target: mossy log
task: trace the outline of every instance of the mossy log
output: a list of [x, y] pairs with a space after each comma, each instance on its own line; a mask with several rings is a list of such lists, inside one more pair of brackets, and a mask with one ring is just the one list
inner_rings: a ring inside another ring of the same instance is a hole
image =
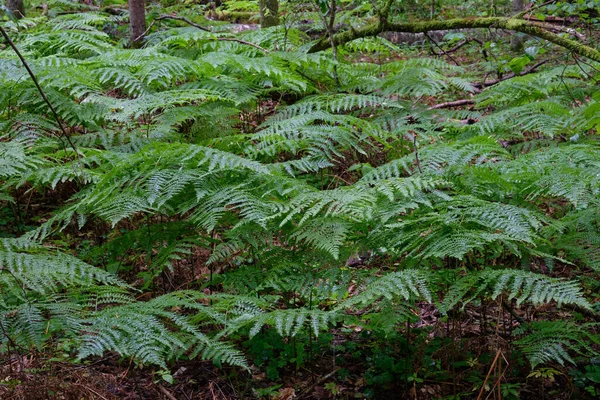
[[[514, 18], [498, 17], [476, 17], [474, 18], [462, 18], [434, 21], [396, 23], [388, 23], [383, 20], [357, 29], [352, 29], [333, 35], [333, 43], [337, 46], [361, 38], [375, 36], [385, 32], [421, 33], [439, 30], [474, 29], [486, 29], [493, 28], [519, 32], [543, 39], [569, 50], [574, 53], [600, 63], [600, 53], [597, 49], [560, 35], [549, 31], [543, 23]], [[331, 42], [328, 37], [323, 37], [308, 51], [313, 52], [322, 51], [331, 48]]]

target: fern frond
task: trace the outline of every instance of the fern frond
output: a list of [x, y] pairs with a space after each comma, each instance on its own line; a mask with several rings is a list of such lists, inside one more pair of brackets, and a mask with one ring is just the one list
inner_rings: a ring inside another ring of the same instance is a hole
[[541, 364], [546, 364], [552, 362], [558, 362], [561, 366], [568, 362], [575, 365], [575, 362], [569, 353], [585, 354], [586, 356], [598, 354], [593, 345], [600, 345], [600, 337], [594, 332], [598, 324], [591, 323], [578, 325], [568, 321], [538, 321], [521, 325], [514, 333], [527, 335], [517, 340], [516, 344], [529, 360], [532, 369]]
[[484, 296], [495, 299], [502, 294], [507, 294], [506, 300], [515, 299], [517, 305], [527, 302], [538, 305], [554, 301], [560, 306], [564, 304], [572, 304], [587, 309], [591, 309], [591, 305], [585, 297], [582, 290], [577, 282], [547, 277], [540, 274], [525, 271], [501, 269], [496, 270], [486, 269], [480, 272], [472, 272], [458, 281], [449, 291], [441, 306], [441, 310], [447, 312], [459, 303], [464, 306], [479, 296]]
[[381, 277], [373, 279], [367, 283], [366, 288], [359, 293], [350, 297], [338, 305], [339, 309], [352, 308], [358, 306], [366, 307], [382, 299], [386, 299], [390, 300], [399, 298], [405, 300], [424, 300], [430, 302], [432, 301], [432, 296], [429, 287], [429, 281], [426, 272], [414, 269], [408, 269], [406, 270], [386, 273]]

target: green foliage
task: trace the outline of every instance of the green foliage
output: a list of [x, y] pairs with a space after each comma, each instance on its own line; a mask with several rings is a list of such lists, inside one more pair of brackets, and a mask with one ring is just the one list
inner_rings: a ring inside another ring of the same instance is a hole
[[575, 364], [575, 362], [568, 352], [589, 355], [597, 354], [593, 347], [600, 339], [597, 334], [590, 333], [589, 329], [594, 327], [594, 324], [578, 325], [564, 321], [540, 321], [520, 327], [518, 333], [530, 333], [516, 342], [529, 359], [533, 368], [540, 364], [545, 364], [551, 361], [555, 361], [562, 365], [565, 361]]
[[0, 283], [2, 287], [2, 296], [0, 300], [0, 323], [4, 329], [0, 348], [9, 349], [14, 345], [42, 347], [45, 341], [56, 335], [66, 335], [78, 347], [78, 358], [82, 359], [91, 355], [101, 355], [110, 349], [126, 357], [135, 357], [142, 362], [167, 367], [166, 361], [185, 354], [192, 358], [199, 354], [206, 358], [241, 366], [246, 366], [243, 356], [228, 344], [218, 342], [200, 332], [189, 315], [171, 311], [174, 306], [182, 309], [186, 307], [195, 312], [193, 319], [221, 319], [214, 312], [206, 311], [198, 300], [204, 297], [201, 293], [181, 292], [156, 298], [146, 302], [136, 302], [130, 294], [131, 288], [116, 276], [85, 263], [72, 256], [52, 252], [44, 248], [19, 239], [4, 239], [1, 244], [0, 257]]
[[589, 310], [591, 306], [582, 294], [581, 289], [576, 283], [545, 277], [534, 273], [516, 270], [485, 270], [480, 272], [473, 272], [458, 281], [450, 290], [442, 306], [442, 310], [447, 310], [453, 307], [460, 301], [463, 305], [483, 295], [495, 299], [502, 294], [506, 294], [506, 300], [515, 299], [517, 306], [526, 301], [538, 305], [554, 301], [559, 305], [564, 304], [573, 304]]
[[[124, 20], [75, 2], [50, 1], [51, 15], [78, 8], [82, 11], [10, 25], [10, 29], [66, 128], [73, 150], [28, 76], [8, 47], [0, 51], [0, 168], [2, 217], [27, 230], [23, 237], [0, 241], [0, 350], [9, 351], [16, 346], [43, 348], [56, 339], [72, 342], [78, 361], [110, 351], [168, 370], [170, 362], [195, 356], [246, 368], [251, 362], [266, 369], [269, 379], [278, 379], [283, 368], [303, 366], [317, 352], [332, 346], [332, 334], [345, 335], [345, 349], [359, 358], [369, 353], [368, 386], [386, 385], [397, 380], [416, 386], [437, 364], [432, 348], [443, 343], [423, 320], [427, 306], [443, 314], [439, 321], [458, 320], [469, 307], [487, 307], [494, 299], [499, 307], [547, 307], [548, 320], [522, 323], [513, 344], [533, 366], [569, 362], [596, 354], [596, 324], [558, 321], [557, 313], [596, 312], [586, 274], [600, 270], [600, 203], [600, 149], [596, 131], [598, 106], [586, 75], [594, 68], [559, 67], [511, 79], [480, 91], [469, 69], [422, 57], [379, 64], [367, 61], [369, 53], [394, 54], [401, 49], [381, 38], [348, 43], [335, 61], [328, 52], [309, 55], [310, 38], [294, 28], [272, 28], [233, 35], [228, 25], [217, 25], [209, 32], [170, 21], [146, 37], [143, 49], [124, 49], [111, 30]], [[431, 108], [431, 101], [457, 96], [473, 96], [473, 110]], [[417, 348], [426, 349], [429, 363], [423, 372], [410, 364]], [[569, 270], [571, 279], [556, 278], [557, 265]], [[502, 385], [506, 395], [516, 396], [519, 386]], [[16, 230], [3, 228], [2, 236], [16, 236]]]

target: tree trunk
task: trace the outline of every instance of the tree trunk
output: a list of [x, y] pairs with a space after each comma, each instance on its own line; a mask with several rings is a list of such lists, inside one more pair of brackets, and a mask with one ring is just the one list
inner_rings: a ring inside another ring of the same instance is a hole
[[17, 19], [21, 19], [21, 18], [25, 17], [25, 9], [23, 0], [6, 0], [6, 6]]
[[145, 11], [145, 7], [144, 0], [129, 0], [130, 26], [130, 41], [132, 47], [140, 47], [142, 43], [146, 29]]
[[259, 0], [260, 22], [262, 28], [265, 28], [278, 25], [279, 21], [278, 9], [279, 7], [278, 0]]
[[[512, 36], [510, 45], [512, 52], [522, 52], [524, 39], [522, 35], [516, 34]], [[524, 0], [512, 0], [512, 11], [517, 14], [524, 10], [525, 5]]]

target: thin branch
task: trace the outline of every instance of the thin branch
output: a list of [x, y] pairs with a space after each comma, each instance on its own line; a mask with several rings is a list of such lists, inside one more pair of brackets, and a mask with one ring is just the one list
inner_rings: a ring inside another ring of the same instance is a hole
[[415, 133], [413, 133], [413, 144], [415, 155], [416, 164], [420, 173], [422, 174], [422, 171], [420, 163], [418, 150], [417, 143], [417, 134]]
[[328, 28], [330, 32], [333, 32], [334, 27], [335, 23], [336, 11], [337, 11], [336, 0], [331, 0], [330, 11], [330, 16]]
[[511, 316], [519, 323], [523, 323], [525, 322], [523, 318], [516, 313], [510, 304], [509, 305], [506, 301], [502, 301], [502, 305], [505, 310], [508, 311]]
[[162, 385], [158, 385], [159, 388], [164, 395], [170, 400], [177, 400], [173, 394], [164, 387]]
[[158, 18], [153, 20], [145, 31], [132, 42], [138, 42], [148, 34], [153, 27]]
[[169, 15], [162, 15], [158, 17], [153, 21], [158, 21], [166, 19], [183, 21], [184, 22], [192, 26], [204, 31], [208, 32], [212, 32], [212, 30], [204, 27], [198, 24], [197, 24], [185, 17]]
[[72, 141], [65, 128], [57, 112], [41, 87], [35, 75], [26, 61], [14, 43], [10, 38], [7, 33], [1, 25], [0, 27], [0, 33], [4, 38], [8, 44], [13, 50], [16, 54], [27, 71], [32, 80], [41, 96], [52, 112], [53, 116], [57, 123], [60, 130], [67, 141], [75, 153], [80, 163], [79, 154], [76, 147]]
[[588, 78], [592, 80], [596, 83], [598, 82], [598, 79], [591, 75], [586, 71], [584, 69], [581, 65], [580, 62], [588, 66], [597, 72], [600, 72], [598, 69], [589, 63], [579, 59], [576, 55], [572, 54], [573, 58], [575, 61], [578, 67]]
[[531, 14], [532, 11], [539, 9], [548, 5], [556, 2], [558, 0], [550, 0], [535, 6], [524, 10], [514, 15], [512, 18], [521, 18], [527, 14]]
[[26, 348], [17, 343], [8, 333], [5, 328], [1, 320], [0, 322], [0, 329], [2, 330], [2, 334], [11, 344], [16, 349], [20, 349], [24, 351], [25, 352], [30, 351]]
[[[175, 20], [184, 22], [196, 28], [210, 33], [214, 33], [213, 31], [198, 24], [197, 24], [185, 17], [176, 16], [168, 15], [161, 15], [153, 20], [145, 32], [135, 40], [138, 41], [149, 33], [156, 21], [167, 20]], [[233, 37], [208, 37], [207, 40], [225, 41], [229, 41], [236, 42], [241, 44], [250, 46], [262, 51], [266, 54], [270, 54], [268, 50], [254, 43], [246, 41]]]
[[443, 54], [444, 54], [453, 62], [458, 66], [460, 66], [460, 64], [445, 50], [434, 40], [431, 38], [427, 32], [424, 33], [424, 34], [427, 39], [439, 49], [441, 50]]
[[327, 14], [323, 14], [319, 9], [318, 13], [325, 29], [325, 36], [329, 43], [329, 47], [332, 51], [332, 55], [334, 63], [333, 68], [333, 77], [336, 84], [339, 89], [340, 84], [337, 67], [338, 62], [337, 51], [337, 47], [334, 41], [334, 27], [336, 12], [336, 0], [331, 0], [329, 7], [330, 16], [328, 22]]
[[269, 50], [266, 49], [254, 43], [235, 38], [231, 37], [219, 37], [215, 38], [212, 38], [212, 40], [225, 41], [230, 41], [235, 42], [253, 47], [259, 50], [260, 50], [266, 54], [269, 54]]
[[467, 105], [471, 105], [475, 103], [476, 102], [472, 99], [464, 99], [460, 100], [452, 101], [437, 104], [428, 108], [428, 110], [442, 109], [449, 108], [457, 107]]
[[328, 379], [341, 369], [338, 367], [334, 369], [334, 370], [322, 377], [317, 380], [312, 384], [301, 392], [296, 398], [299, 400], [304, 397], [308, 395], [313, 388], [318, 385], [319, 385]]
[[448, 50], [446, 50], [446, 53], [452, 53], [458, 50], [464, 46], [474, 41], [472, 38], [469, 38], [462, 41], [452, 48]]
[[523, 76], [532, 73], [541, 66], [547, 63], [551, 59], [546, 59], [548, 60], [543, 60], [526, 69], [522, 71], [518, 74], [512, 73], [505, 76], [501, 78], [489, 81], [485, 81], [481, 83], [474, 83], [474, 86], [481, 89], [495, 85], [506, 80], [508, 80], [518, 76]]

